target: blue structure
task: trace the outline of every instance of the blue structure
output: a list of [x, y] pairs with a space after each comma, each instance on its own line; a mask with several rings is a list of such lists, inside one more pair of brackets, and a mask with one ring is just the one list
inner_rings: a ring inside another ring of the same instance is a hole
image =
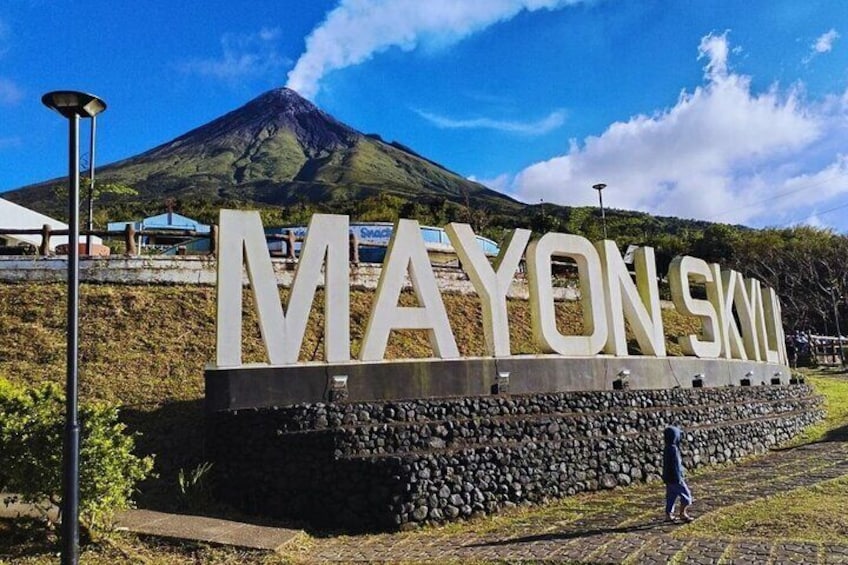
[[[359, 242], [359, 257], [361, 262], [372, 263], [383, 263], [388, 244], [393, 232], [393, 224], [388, 222], [359, 222], [350, 224], [350, 233], [355, 234]], [[454, 255], [454, 250], [446, 233], [443, 228], [427, 226], [420, 226], [421, 234], [428, 251], [433, 255]], [[285, 227], [269, 228], [265, 230], [267, 235], [283, 235], [290, 231], [294, 233], [297, 238], [301, 239], [307, 235], [307, 226], [287, 226]], [[486, 237], [476, 236], [477, 241], [487, 256], [496, 256], [499, 252], [499, 245]], [[279, 240], [269, 240], [268, 246], [271, 251], [281, 251], [285, 250], [285, 244]], [[299, 241], [295, 246], [295, 252], [299, 255], [300, 245]]]
[[132, 225], [136, 231], [153, 230], [164, 232], [173, 231], [173, 235], [165, 233], [159, 235], [143, 236], [139, 242], [143, 245], [171, 245], [183, 242], [191, 238], [179, 232], [192, 231], [199, 233], [210, 233], [211, 227], [191, 218], [172, 212], [168, 212], [154, 216], [148, 217], [136, 222], [109, 222], [107, 229], [111, 231], [120, 231], [125, 230], [127, 225]]

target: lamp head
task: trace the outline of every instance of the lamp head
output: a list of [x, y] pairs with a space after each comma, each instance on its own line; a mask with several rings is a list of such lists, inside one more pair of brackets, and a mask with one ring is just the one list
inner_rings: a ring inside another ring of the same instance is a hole
[[56, 111], [68, 119], [74, 115], [85, 118], [92, 118], [101, 112], [106, 109], [106, 103], [101, 99], [91, 94], [74, 91], [54, 91], [46, 94], [41, 98], [44, 105]]
[[592, 188], [599, 191], [599, 192], [605, 188], [606, 188], [607, 185], [603, 183], [594, 184]]

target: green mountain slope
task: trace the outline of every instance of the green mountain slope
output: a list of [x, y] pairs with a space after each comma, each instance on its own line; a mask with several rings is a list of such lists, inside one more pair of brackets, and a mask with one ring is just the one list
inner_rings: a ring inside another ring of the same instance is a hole
[[[98, 179], [102, 182], [116, 182], [132, 186], [140, 192], [133, 202], [160, 209], [165, 198], [197, 201], [270, 205], [354, 201], [380, 194], [390, 194], [414, 201], [448, 200], [463, 205], [484, 206], [498, 213], [513, 214], [525, 207], [517, 201], [464, 178], [396, 143], [387, 143], [377, 136], [363, 134], [336, 120], [290, 89], [271, 90], [224, 116], [144, 153], [98, 169]], [[62, 179], [53, 180], [5, 193], [5, 198], [47, 213], [61, 214], [62, 202], [57, 200], [51, 188]]]

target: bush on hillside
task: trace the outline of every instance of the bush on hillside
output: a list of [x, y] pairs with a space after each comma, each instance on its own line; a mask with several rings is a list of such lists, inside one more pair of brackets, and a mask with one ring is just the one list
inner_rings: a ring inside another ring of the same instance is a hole
[[[0, 491], [16, 493], [23, 501], [36, 505], [46, 518], [49, 505], [60, 506], [62, 491], [62, 465], [64, 418], [64, 394], [61, 388], [52, 384], [31, 388], [18, 387], [0, 379]], [[138, 457], [133, 452], [134, 438], [118, 420], [117, 408], [104, 404], [81, 405], [79, 415], [81, 429], [80, 450], [80, 519], [85, 526], [97, 529], [107, 526], [113, 512], [130, 507], [135, 484], [146, 477], [152, 469], [152, 457]]]

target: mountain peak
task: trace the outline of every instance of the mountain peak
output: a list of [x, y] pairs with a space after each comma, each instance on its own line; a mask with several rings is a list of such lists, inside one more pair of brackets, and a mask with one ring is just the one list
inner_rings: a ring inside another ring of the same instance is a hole
[[275, 115], [279, 118], [281, 116], [293, 116], [313, 114], [322, 114], [326, 117], [330, 117], [309, 101], [291, 89], [283, 87], [270, 90], [253, 99], [234, 112], [245, 112], [256, 115], [269, 117]]
[[283, 134], [289, 133], [299, 140], [306, 155], [317, 156], [344, 147], [349, 147], [362, 135], [338, 121], [289, 88], [277, 88], [264, 93], [237, 109], [148, 152], [143, 156], [163, 157], [174, 151], [193, 146], [228, 148], [240, 147]]

